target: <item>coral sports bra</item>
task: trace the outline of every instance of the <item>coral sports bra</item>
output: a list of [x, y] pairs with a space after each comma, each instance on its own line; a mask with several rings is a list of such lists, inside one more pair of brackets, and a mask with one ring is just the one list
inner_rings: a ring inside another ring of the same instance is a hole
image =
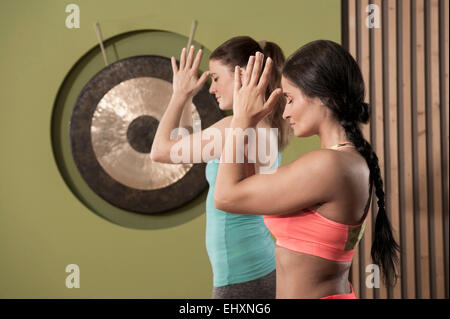
[[[315, 210], [308, 208], [297, 212], [281, 215], [268, 215], [264, 216], [264, 221], [267, 227], [277, 239], [276, 245], [295, 251], [324, 258], [330, 260], [342, 262], [351, 261], [356, 247], [364, 232], [372, 191], [372, 183], [371, 183], [369, 200], [365, 208], [365, 216], [363, 222], [357, 225], [348, 225], [339, 223], [323, 216]], [[329, 147], [336, 150], [343, 147], [355, 147], [351, 143], [348, 142]]]

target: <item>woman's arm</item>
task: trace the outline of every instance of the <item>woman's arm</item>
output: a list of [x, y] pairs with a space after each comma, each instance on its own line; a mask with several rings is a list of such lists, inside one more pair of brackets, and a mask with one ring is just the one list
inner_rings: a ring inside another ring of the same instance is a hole
[[163, 157], [163, 154], [167, 153], [171, 146], [176, 143], [179, 138], [176, 140], [170, 138], [173, 130], [179, 128], [181, 116], [183, 112], [183, 109], [188, 102], [189, 96], [174, 92], [172, 95], [166, 110], [162, 117], [160, 121], [156, 132], [154, 138], [150, 155], [152, 160], [157, 161]]
[[276, 96], [282, 92], [272, 93], [267, 102], [264, 102], [264, 94], [267, 84], [267, 76], [270, 71], [271, 62], [266, 63], [266, 67], [258, 84], [262, 60], [260, 56], [255, 60], [250, 60], [242, 84], [239, 78], [235, 76], [235, 91], [233, 109], [235, 114], [231, 123], [231, 128], [228, 132], [222, 153], [215, 187], [214, 202], [217, 208], [231, 213], [248, 214], [283, 214], [310, 207], [318, 203], [330, 201], [336, 188], [335, 181], [337, 180], [334, 153], [328, 150], [320, 150], [311, 152], [286, 165], [275, 169], [270, 173], [254, 175], [246, 179], [245, 164], [235, 161], [244, 149], [243, 135], [245, 130], [255, 128], [257, 122], [270, 112], [276, 100]]
[[[311, 207], [316, 204], [331, 201], [334, 197], [336, 189], [345, 185], [337, 185], [336, 182], [339, 178], [335, 155], [331, 150], [318, 150], [310, 152], [290, 163], [262, 174], [258, 174], [248, 177], [246, 176], [245, 163], [230, 162], [223, 162], [227, 156], [236, 156], [236, 148], [241, 148], [239, 134], [229, 132], [223, 149], [216, 182], [214, 196], [214, 203], [217, 208], [229, 213], [271, 215], [284, 214]], [[250, 126], [233, 120], [231, 124], [232, 129], [244, 130]]]
[[[223, 130], [230, 123], [231, 117], [223, 119], [202, 132], [190, 133], [189, 135], [179, 136], [175, 139], [171, 139], [171, 135], [173, 131], [181, 126], [192, 125], [192, 121], [189, 120], [191, 113], [188, 106], [192, 103], [192, 99], [202, 87], [207, 80], [208, 72], [204, 72], [199, 79], [197, 76], [203, 50], [199, 50], [194, 61], [194, 47], [192, 46], [186, 58], [186, 49], [183, 49], [180, 58], [180, 65], [179, 70], [176, 64], [175, 58], [171, 58], [173, 73], [173, 93], [167, 108], [161, 119], [154, 138], [150, 155], [153, 161], [169, 163], [173, 163], [172, 159], [170, 155], [174, 147], [181, 148], [189, 151], [189, 163], [197, 162], [202, 160], [202, 151], [204, 147], [210, 143], [215, 129]], [[201, 145], [200, 149], [194, 147], [194, 145]], [[206, 157], [206, 161], [210, 159], [210, 157]]]

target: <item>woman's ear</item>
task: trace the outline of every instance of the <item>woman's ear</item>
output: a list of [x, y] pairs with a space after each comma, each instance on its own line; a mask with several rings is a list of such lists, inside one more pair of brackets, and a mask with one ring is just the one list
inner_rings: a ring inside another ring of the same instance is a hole
[[330, 105], [330, 98], [325, 98], [323, 99], [319, 99], [319, 101], [318, 101], [323, 107], [328, 108], [327, 105]]

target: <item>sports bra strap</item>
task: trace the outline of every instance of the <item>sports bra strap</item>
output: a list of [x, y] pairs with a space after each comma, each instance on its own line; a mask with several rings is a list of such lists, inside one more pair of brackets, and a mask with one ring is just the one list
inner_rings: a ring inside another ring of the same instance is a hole
[[328, 147], [328, 149], [332, 149], [336, 150], [342, 147], [356, 147], [352, 144], [354, 143], [348, 142], [341, 142], [343, 143], [339, 143], [330, 147]]

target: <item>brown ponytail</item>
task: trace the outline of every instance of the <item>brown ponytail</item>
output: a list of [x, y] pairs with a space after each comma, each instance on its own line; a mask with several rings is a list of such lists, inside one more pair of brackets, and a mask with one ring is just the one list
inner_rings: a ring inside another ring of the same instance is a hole
[[[273, 61], [276, 68], [276, 72], [273, 72], [268, 86], [268, 90], [266, 94], [266, 98], [270, 97], [270, 93], [276, 89], [281, 87], [281, 83], [282, 69], [285, 62], [285, 57], [280, 47], [275, 43], [263, 40], [258, 42], [263, 51], [265, 58], [270, 57]], [[277, 103], [273, 112], [268, 115], [268, 121], [272, 127], [278, 128], [278, 139], [280, 151], [285, 148], [289, 141], [291, 131], [287, 121], [282, 118], [285, 104], [285, 99], [281, 98]]]

